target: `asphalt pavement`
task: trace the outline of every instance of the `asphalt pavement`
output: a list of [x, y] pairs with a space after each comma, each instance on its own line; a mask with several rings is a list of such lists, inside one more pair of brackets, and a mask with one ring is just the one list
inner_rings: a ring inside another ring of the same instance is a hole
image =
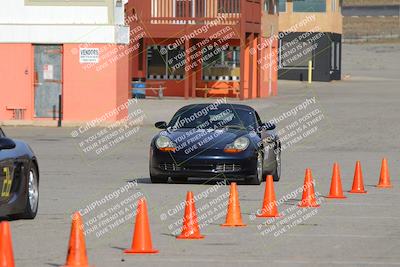
[[[84, 152], [79, 142], [102, 130], [94, 129], [78, 138], [71, 137], [77, 128], [3, 127], [8, 136], [26, 140], [38, 155], [41, 175], [39, 212], [36, 220], [11, 222], [15, 261], [17, 267], [58, 266], [65, 264], [72, 212], [79, 210], [84, 214], [87, 250], [90, 263], [98, 267], [141, 266], [381, 266], [400, 266], [400, 219], [399, 146], [400, 97], [398, 68], [400, 45], [396, 44], [379, 45], [343, 45], [343, 80], [329, 83], [314, 83], [279, 81], [279, 95], [275, 97], [241, 102], [256, 107], [264, 121], [274, 118], [282, 119], [277, 128], [286, 130], [281, 134], [287, 137], [287, 146], [282, 155], [283, 164], [281, 182], [274, 183], [280, 211], [284, 216], [276, 220], [254, 218], [255, 212], [261, 208], [265, 183], [259, 186], [239, 185], [239, 196], [243, 219], [247, 226], [242, 228], [223, 228], [219, 225], [224, 222], [228, 187], [223, 180], [196, 180], [186, 184], [150, 184], [148, 170], [149, 142], [158, 130], [151, 125], [158, 120], [168, 120], [179, 107], [190, 102], [203, 102], [207, 100], [153, 99], [140, 101], [130, 112], [141, 110], [144, 115], [142, 126], [132, 128], [132, 135], [100, 153]], [[152, 255], [124, 255], [123, 250], [131, 246], [134, 219], [131, 215], [140, 196], [147, 197], [153, 244], [161, 253]], [[351, 187], [356, 159], [361, 161], [367, 195], [356, 195], [345, 192], [347, 200], [330, 200], [323, 197], [328, 194], [333, 162], [339, 162], [341, 169], [343, 187], [347, 192]], [[185, 199], [187, 191], [193, 191], [197, 198], [196, 205], [202, 221], [201, 231], [206, 237], [202, 240], [175, 240], [183, 215], [182, 203]], [[316, 209], [300, 209], [296, 206], [301, 197], [296, 190], [302, 186], [305, 168], [311, 168], [321, 207]], [[379, 189], [374, 186], [378, 181], [382, 157], [388, 157], [393, 189]], [[301, 131], [290, 137], [291, 129], [304, 122], [304, 117], [313, 110], [315, 114], [310, 121], [309, 132]], [[293, 110], [307, 101], [315, 101], [295, 114]], [[228, 98], [227, 102], [239, 102]]]

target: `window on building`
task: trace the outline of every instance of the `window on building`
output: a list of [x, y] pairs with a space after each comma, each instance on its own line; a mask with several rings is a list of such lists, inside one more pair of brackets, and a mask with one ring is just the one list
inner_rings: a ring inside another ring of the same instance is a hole
[[159, 47], [155, 46], [152, 46], [148, 48], [147, 53], [148, 78], [151, 79], [157, 79], [155, 78], [162, 79], [166, 79], [165, 74], [166, 76], [166, 61], [167, 61], [166, 57], [167, 56], [162, 54]]
[[147, 49], [147, 79], [183, 79], [184, 75], [185, 59], [184, 47], [179, 47], [175, 48], [164, 46], [149, 46]]
[[232, 46], [225, 49], [222, 47], [215, 47], [203, 52], [203, 63], [202, 70], [203, 80], [239, 80], [240, 74], [240, 47]]
[[221, 13], [239, 13], [240, 11], [240, 0], [218, 0], [218, 12]]
[[278, 4], [279, 6], [279, 12], [286, 12], [286, 4], [287, 0], [279, 0]]
[[167, 71], [168, 79], [183, 79], [185, 72], [185, 65], [186, 61], [184, 48], [179, 46], [179, 47], [172, 49], [167, 49]]
[[331, 12], [335, 12], [336, 10], [336, 0], [331, 0]]
[[269, 13], [270, 5], [270, 1], [268, 0], [264, 0], [264, 5], [263, 6], [264, 12], [265, 12]]
[[264, 12], [268, 13], [269, 14], [276, 14], [277, 12], [277, 8], [276, 1], [278, 0], [264, 0], [264, 2], [263, 6]]
[[271, 14], [277, 14], [278, 12], [278, 1], [280, 0], [272, 0], [273, 4], [272, 2], [273, 6], [273, 9]]
[[326, 12], [326, 0], [293, 0], [293, 12]]

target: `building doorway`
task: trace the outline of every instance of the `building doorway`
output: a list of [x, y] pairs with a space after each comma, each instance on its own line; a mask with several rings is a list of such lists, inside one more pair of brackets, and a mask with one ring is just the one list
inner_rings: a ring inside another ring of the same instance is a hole
[[34, 45], [34, 113], [36, 118], [51, 118], [55, 119], [59, 117], [59, 101], [62, 91], [62, 45]]

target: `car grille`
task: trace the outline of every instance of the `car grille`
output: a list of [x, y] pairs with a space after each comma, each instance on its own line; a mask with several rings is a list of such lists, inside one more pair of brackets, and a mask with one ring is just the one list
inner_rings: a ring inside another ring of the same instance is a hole
[[174, 163], [162, 163], [159, 165], [160, 169], [167, 171], [177, 171], [181, 170], [181, 167]]
[[203, 171], [224, 172], [233, 172], [240, 171], [241, 169], [241, 165], [239, 164], [215, 164], [217, 165], [209, 164], [187, 164], [183, 166], [181, 166], [175, 163], [168, 163], [164, 162], [159, 164], [159, 168], [165, 171], [179, 171], [183, 170], [190, 171]]
[[212, 171], [214, 167], [214, 165], [212, 164], [186, 164], [184, 167], [185, 170], [202, 171]]
[[235, 171], [239, 171], [241, 170], [241, 166], [238, 164], [217, 164], [215, 170], [219, 172], [224, 172]]

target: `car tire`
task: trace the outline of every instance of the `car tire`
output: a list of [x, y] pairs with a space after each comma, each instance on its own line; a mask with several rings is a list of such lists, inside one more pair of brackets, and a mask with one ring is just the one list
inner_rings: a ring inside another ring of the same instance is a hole
[[254, 185], [260, 185], [263, 180], [264, 169], [263, 168], [263, 153], [260, 151], [258, 151], [257, 156], [257, 167], [256, 174], [246, 179], [247, 184]]
[[188, 179], [187, 177], [171, 177], [171, 180], [175, 183], [179, 184], [183, 183], [187, 183]]
[[25, 206], [25, 209], [23, 213], [12, 216], [15, 219], [33, 219], [36, 217], [38, 209], [39, 201], [39, 186], [38, 171], [36, 166], [33, 162], [28, 173], [27, 180], [28, 185], [27, 192], [27, 202]]
[[167, 176], [155, 175], [150, 174], [150, 179], [152, 183], [166, 183], [168, 182], [168, 178]]
[[273, 177], [273, 181], [278, 182], [280, 180], [281, 174], [281, 153], [280, 151], [277, 155], [276, 153], [276, 167], [273, 173], [272, 172]]

